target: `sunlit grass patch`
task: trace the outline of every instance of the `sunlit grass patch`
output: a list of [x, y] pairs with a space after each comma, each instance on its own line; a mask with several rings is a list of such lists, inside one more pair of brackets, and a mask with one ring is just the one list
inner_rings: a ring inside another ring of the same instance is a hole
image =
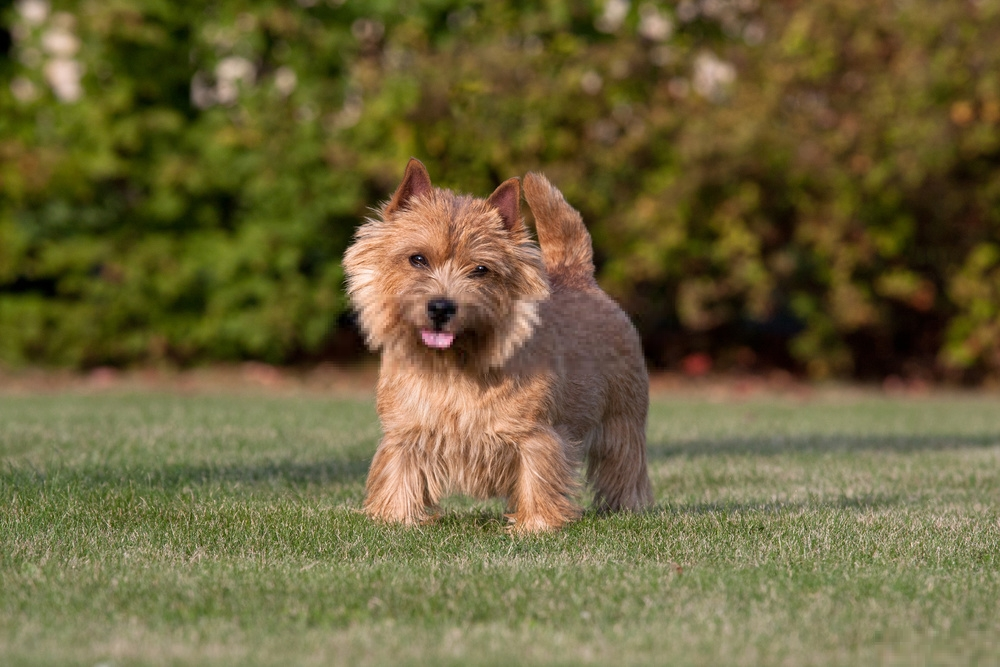
[[0, 652], [4, 664], [762, 664], [897, 663], [990, 664], [1000, 652], [1000, 412], [994, 398], [966, 396], [895, 400], [874, 397], [795, 403], [774, 399], [737, 403], [654, 400], [650, 421], [650, 466], [658, 506], [646, 514], [584, 517], [560, 533], [529, 538], [508, 535], [501, 502], [448, 498], [437, 524], [412, 529], [374, 524], [359, 513], [365, 473], [379, 433], [371, 403], [307, 396], [50, 395], [0, 398]]

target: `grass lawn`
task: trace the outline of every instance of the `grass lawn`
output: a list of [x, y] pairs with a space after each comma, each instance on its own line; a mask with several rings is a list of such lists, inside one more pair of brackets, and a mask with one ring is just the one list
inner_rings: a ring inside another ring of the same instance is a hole
[[779, 398], [716, 403], [706, 400], [654, 399], [649, 426], [651, 471], [658, 506], [651, 514], [585, 518], [558, 534], [519, 539], [505, 533], [500, 504], [452, 498], [440, 523], [416, 530], [374, 525], [359, 514], [364, 478], [379, 432], [371, 402], [286, 393], [278, 395], [73, 394], [0, 396], [0, 661], [3, 665], [578, 664], [789, 664], [1000, 664], [1000, 397], [971, 395], [900, 399], [860, 394], [800, 402]]

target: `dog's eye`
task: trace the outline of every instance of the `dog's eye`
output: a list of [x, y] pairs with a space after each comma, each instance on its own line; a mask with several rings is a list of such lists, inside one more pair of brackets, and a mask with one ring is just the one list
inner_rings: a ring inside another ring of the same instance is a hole
[[472, 275], [478, 277], [485, 276], [489, 271], [488, 267], [482, 265], [478, 265], [472, 270]]
[[410, 264], [416, 268], [428, 268], [428, 263], [425, 257], [419, 254], [416, 254], [409, 257]]

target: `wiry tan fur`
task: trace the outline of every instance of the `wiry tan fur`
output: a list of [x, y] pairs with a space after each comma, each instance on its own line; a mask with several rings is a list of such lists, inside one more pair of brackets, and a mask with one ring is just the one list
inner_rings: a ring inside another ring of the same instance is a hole
[[[580, 515], [577, 468], [585, 459], [598, 510], [643, 509], [653, 501], [646, 467], [645, 426], [648, 401], [648, 381], [638, 336], [624, 312], [595, 284], [591, 241], [579, 215], [541, 174], [525, 176], [525, 196], [534, 214], [541, 248], [533, 243], [520, 217], [520, 183], [508, 179], [486, 201], [434, 188], [422, 163], [411, 159], [400, 187], [378, 216], [361, 226], [344, 259], [349, 293], [370, 346], [383, 354], [376, 400], [384, 434], [373, 459], [366, 486], [365, 512], [377, 519], [414, 525], [434, 518], [439, 498], [449, 493], [506, 498], [514, 530], [527, 533], [556, 529]], [[443, 299], [455, 306], [447, 323], [432, 322], [430, 302]], [[430, 330], [454, 339], [448, 348], [428, 347], [420, 332]]]

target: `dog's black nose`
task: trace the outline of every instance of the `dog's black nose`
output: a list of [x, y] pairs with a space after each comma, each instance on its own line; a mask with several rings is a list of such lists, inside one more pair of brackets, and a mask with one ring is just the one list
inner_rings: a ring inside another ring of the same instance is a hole
[[443, 298], [437, 298], [429, 301], [427, 305], [427, 310], [429, 318], [436, 327], [441, 327], [449, 321], [454, 316], [457, 311], [457, 306], [453, 301]]

